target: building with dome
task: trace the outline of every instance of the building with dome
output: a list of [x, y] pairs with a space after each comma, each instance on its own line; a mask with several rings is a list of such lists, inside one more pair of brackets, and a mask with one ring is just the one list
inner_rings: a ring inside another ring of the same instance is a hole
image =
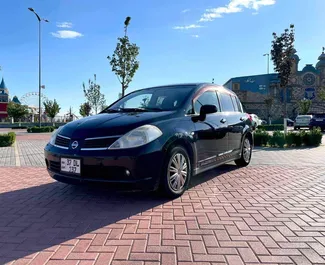
[[9, 102], [9, 91], [7, 88], [3, 78], [0, 84], [0, 121], [1, 121], [5, 120], [8, 116], [7, 110], [7, 106]]
[[[280, 81], [277, 74], [273, 73], [269, 74], [266, 74], [231, 78], [225, 85], [228, 88], [234, 91], [240, 99], [247, 113], [254, 113], [264, 119], [268, 119], [269, 116], [273, 121], [278, 120], [284, 117], [284, 89], [280, 88]], [[306, 64], [300, 72], [299, 69], [299, 63], [300, 59], [296, 50], [294, 50], [293, 61], [290, 80], [286, 90], [287, 95], [286, 99], [287, 103], [287, 111], [288, 117], [294, 119], [299, 113], [298, 102], [303, 99], [308, 99], [312, 101], [312, 105], [310, 109], [310, 113], [325, 113], [325, 102], [319, 98], [320, 92], [325, 86], [325, 48], [319, 57], [315, 67], [313, 64]], [[266, 105], [265, 100], [272, 97], [273, 101], [271, 109]]]

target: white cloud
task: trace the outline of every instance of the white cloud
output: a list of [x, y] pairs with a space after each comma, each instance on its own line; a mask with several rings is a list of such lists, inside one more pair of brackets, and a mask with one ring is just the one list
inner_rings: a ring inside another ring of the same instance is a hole
[[53, 32], [51, 33], [52, 35], [53, 36], [57, 38], [66, 39], [74, 39], [80, 37], [81, 37], [84, 35], [80, 33], [75, 31], [66, 30], [62, 30], [62, 31]]
[[194, 38], [199, 38], [199, 35], [190, 35]]
[[73, 26], [74, 25], [70, 22], [58, 22], [56, 23], [57, 27], [62, 28], [72, 28]]
[[173, 29], [178, 30], [186, 30], [199, 28], [203, 27], [203, 26], [196, 24], [190, 24], [192, 25], [182, 26], [177, 26], [173, 27]]
[[215, 20], [217, 18], [221, 18], [225, 14], [236, 13], [241, 12], [245, 9], [252, 9], [256, 11], [258, 11], [261, 7], [266, 6], [274, 5], [276, 2], [276, 0], [230, 0], [229, 4], [225, 6], [216, 8], [208, 9], [206, 11], [201, 17], [200, 22], [204, 22], [211, 21]]
[[185, 9], [180, 12], [182, 13], [186, 13], [190, 11], [190, 9]]

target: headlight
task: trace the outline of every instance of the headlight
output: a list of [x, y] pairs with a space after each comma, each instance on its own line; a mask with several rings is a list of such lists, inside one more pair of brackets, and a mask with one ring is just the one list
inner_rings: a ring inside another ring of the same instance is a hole
[[162, 133], [160, 129], [155, 126], [151, 125], [146, 125], [139, 127], [129, 132], [114, 142], [108, 149], [124, 149], [138, 147], [149, 143], [153, 141], [162, 135]]
[[61, 130], [62, 130], [63, 126], [60, 126], [57, 130], [53, 132], [50, 139], [50, 143], [51, 145], [55, 145], [55, 143], [56, 137]]

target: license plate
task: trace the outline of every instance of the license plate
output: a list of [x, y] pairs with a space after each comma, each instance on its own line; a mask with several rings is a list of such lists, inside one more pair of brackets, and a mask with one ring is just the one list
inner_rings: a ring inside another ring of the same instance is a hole
[[323, 119], [316, 119], [316, 121], [323, 121]]
[[64, 172], [73, 174], [77, 174], [79, 175], [81, 171], [80, 169], [81, 161], [80, 159], [79, 159], [61, 158], [61, 172]]

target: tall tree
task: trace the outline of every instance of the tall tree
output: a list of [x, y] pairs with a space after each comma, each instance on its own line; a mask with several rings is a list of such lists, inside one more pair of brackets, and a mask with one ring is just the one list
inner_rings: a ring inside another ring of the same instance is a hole
[[299, 109], [299, 113], [302, 115], [306, 115], [308, 113], [312, 103], [312, 101], [307, 99], [302, 99], [304, 100], [300, 100], [298, 103]]
[[266, 104], [267, 112], [267, 118], [270, 125], [271, 122], [271, 113], [274, 100], [271, 96], [268, 95], [264, 100], [265, 104]]
[[320, 91], [320, 92], [319, 96], [322, 101], [325, 101], [325, 87], [322, 87]]
[[52, 100], [47, 100], [44, 102], [43, 103], [47, 116], [51, 118], [51, 122], [53, 122], [53, 120], [58, 113], [59, 113], [61, 108], [60, 107], [56, 100], [54, 98], [53, 102]]
[[79, 112], [82, 117], [86, 117], [89, 116], [91, 111], [91, 107], [89, 103], [87, 102], [86, 102], [80, 105], [80, 107]]
[[292, 56], [294, 53], [294, 45], [295, 37], [294, 26], [295, 25], [291, 24], [289, 29], [285, 29], [284, 32], [280, 36], [273, 32], [273, 37], [271, 55], [272, 60], [274, 64], [274, 70], [278, 73], [278, 77], [280, 81], [280, 87], [283, 92], [284, 110], [284, 115], [287, 119], [287, 86], [289, 82], [289, 78], [291, 74], [291, 69], [293, 62]]
[[107, 58], [110, 62], [112, 70], [116, 75], [118, 79], [121, 84], [122, 90], [122, 98], [125, 94], [125, 91], [129, 86], [135, 74], [139, 67], [139, 62], [137, 58], [139, 54], [139, 48], [135, 43], [130, 43], [129, 38], [127, 34], [128, 27], [130, 23], [131, 17], [127, 17], [124, 23], [124, 37], [118, 38], [118, 42], [115, 50], [112, 56], [108, 56]]
[[83, 88], [84, 94], [87, 100], [91, 107], [95, 112], [96, 115], [100, 109], [101, 111], [102, 107], [103, 106], [104, 106], [106, 102], [104, 95], [101, 93], [100, 89], [100, 85], [96, 83], [96, 74], [94, 74], [94, 80], [89, 79], [88, 83], [88, 87], [87, 89], [85, 83], [83, 83]]
[[8, 103], [7, 110], [8, 116], [14, 119], [14, 122], [18, 120], [19, 120], [25, 116], [29, 114], [28, 106], [15, 103], [12, 101]]

